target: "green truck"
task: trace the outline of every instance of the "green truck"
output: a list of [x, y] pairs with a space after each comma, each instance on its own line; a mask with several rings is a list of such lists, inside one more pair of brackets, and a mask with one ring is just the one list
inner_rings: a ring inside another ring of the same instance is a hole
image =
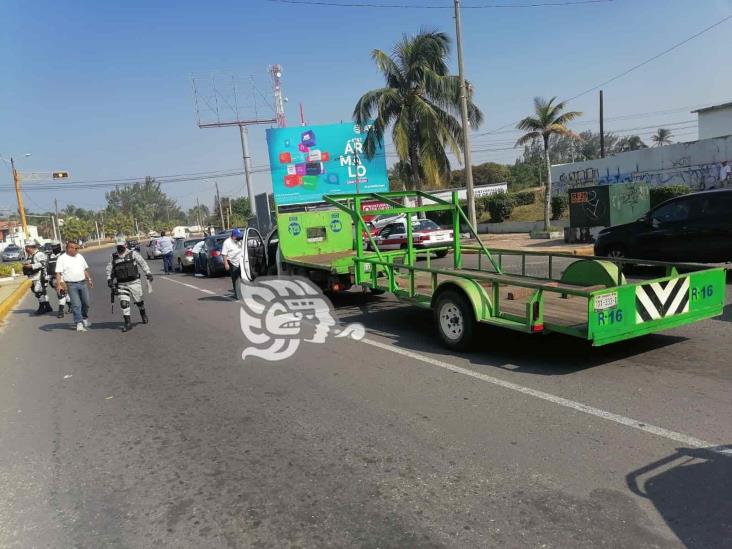
[[[726, 274], [725, 268], [692, 264], [675, 264], [619, 258], [581, 257], [569, 254], [493, 249], [484, 247], [462, 210], [456, 192], [450, 200], [444, 200], [420, 191], [394, 192], [323, 196], [330, 208], [311, 211], [278, 211], [276, 230], [264, 240], [257, 234], [248, 234], [243, 277], [250, 280], [265, 274], [305, 276], [326, 291], [337, 292], [358, 284], [376, 293], [388, 292], [417, 306], [432, 309], [437, 330], [446, 347], [464, 350], [470, 346], [478, 322], [528, 333], [560, 333], [585, 339], [599, 346], [680, 326], [723, 314]], [[373, 200], [389, 206], [379, 214], [411, 216], [420, 212], [444, 212], [449, 216], [454, 235], [460, 235], [461, 226], [467, 226], [475, 244], [464, 244], [455, 237], [443, 247], [420, 250], [413, 245], [412, 224], [406, 222], [406, 245], [403, 249], [382, 251], [367, 229], [362, 204]], [[652, 279], [627, 280], [623, 272], [638, 265], [662, 268], [666, 274]], [[503, 268], [504, 258], [517, 255], [521, 271], [508, 274]], [[538, 276], [527, 274], [527, 257], [535, 265], [540, 258], [546, 275]], [[452, 261], [433, 263], [432, 254], [452, 253]], [[470, 266], [463, 260], [471, 256]], [[418, 205], [403, 206], [410, 201]]]

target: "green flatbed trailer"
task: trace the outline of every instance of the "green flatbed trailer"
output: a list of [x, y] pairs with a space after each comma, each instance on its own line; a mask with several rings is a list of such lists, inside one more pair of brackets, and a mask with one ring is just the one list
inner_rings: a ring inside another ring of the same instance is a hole
[[[281, 273], [306, 276], [326, 290], [339, 291], [357, 283], [377, 293], [386, 292], [421, 307], [432, 309], [439, 334], [448, 348], [463, 349], [470, 345], [477, 323], [489, 324], [527, 333], [557, 332], [585, 339], [598, 346], [672, 328], [723, 314], [726, 272], [722, 267], [615, 258], [581, 257], [569, 254], [490, 249], [484, 246], [459, 205], [457, 192], [450, 202], [419, 191], [396, 192], [323, 196], [334, 209], [296, 213], [279, 213], [278, 218]], [[365, 250], [362, 230], [368, 235], [361, 204], [367, 200], [384, 202], [391, 207], [378, 213], [385, 215], [438, 211], [450, 212], [454, 235], [460, 235], [461, 225], [467, 226], [477, 244], [465, 245], [457, 238], [443, 248], [420, 250], [413, 247], [411, 223], [407, 223], [407, 248], [383, 252], [369, 235], [371, 252]], [[639, 265], [661, 267], [666, 275], [654, 279], [630, 281], [622, 274], [626, 268]], [[546, 267], [546, 277], [527, 275], [527, 258], [543, 260]], [[508, 274], [502, 269], [505, 256], [518, 256], [521, 260], [521, 273]], [[433, 266], [431, 255], [442, 250], [452, 252], [452, 266]], [[400, 202], [406, 199], [429, 199], [433, 204], [407, 207]], [[465, 254], [477, 255], [477, 267], [464, 265]], [[558, 263], [571, 261], [561, 270]]]

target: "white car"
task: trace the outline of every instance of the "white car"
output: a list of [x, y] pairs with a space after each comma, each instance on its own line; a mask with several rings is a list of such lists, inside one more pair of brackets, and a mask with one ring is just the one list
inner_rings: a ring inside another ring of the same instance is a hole
[[159, 238], [153, 238], [147, 242], [141, 243], [140, 254], [148, 260], [153, 259], [157, 259], [162, 257], [162, 253], [159, 246]]
[[[438, 248], [451, 246], [453, 242], [453, 230], [443, 229], [433, 221], [428, 219], [412, 221], [412, 236], [414, 248], [421, 249]], [[407, 247], [407, 234], [405, 218], [384, 227], [374, 239], [379, 250], [386, 250], [403, 249]], [[434, 253], [439, 257], [447, 256], [448, 250], [439, 250]]]

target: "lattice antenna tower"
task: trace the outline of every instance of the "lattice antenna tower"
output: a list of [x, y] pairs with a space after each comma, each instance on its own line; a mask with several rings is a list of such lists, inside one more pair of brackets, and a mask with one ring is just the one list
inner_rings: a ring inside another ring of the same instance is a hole
[[287, 99], [284, 95], [282, 87], [282, 66], [278, 64], [269, 66], [268, 70], [272, 80], [272, 84], [275, 103], [275, 111], [277, 123], [277, 126], [281, 128], [286, 127], [285, 106]]

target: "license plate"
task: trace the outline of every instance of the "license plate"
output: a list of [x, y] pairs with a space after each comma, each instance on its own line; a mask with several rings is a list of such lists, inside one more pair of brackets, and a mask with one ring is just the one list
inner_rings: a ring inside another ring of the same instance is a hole
[[599, 295], [594, 297], [594, 307], [595, 311], [599, 311], [617, 307], [617, 291], [612, 293], [605, 294]]

